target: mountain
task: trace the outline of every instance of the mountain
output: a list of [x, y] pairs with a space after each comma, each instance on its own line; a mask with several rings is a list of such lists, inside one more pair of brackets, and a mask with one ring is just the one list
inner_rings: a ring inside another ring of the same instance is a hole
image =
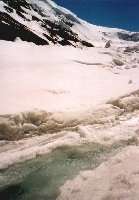
[[132, 33], [118, 29], [114, 29], [96, 26], [88, 23], [80, 19], [74, 14], [68, 10], [64, 8], [59, 6], [50, 0], [0, 0], [0, 39], [3, 40], [14, 41], [17, 37], [24, 41], [32, 42], [38, 45], [59, 44], [64, 46], [67, 45], [71, 45], [76, 47], [81, 46], [94, 47], [93, 42], [97, 40], [101, 41], [102, 40], [106, 41], [110, 39], [119, 38], [123, 40], [132, 41], [139, 41], [139, 33]]
[[81, 39], [80, 36], [71, 28], [76, 24], [81, 24], [80, 20], [73, 14], [69, 11], [63, 8], [58, 6], [50, 0], [43, 1], [29, 0], [14, 0], [16, 1], [8, 0], [0, 1], [0, 39], [14, 41], [18, 37], [25, 41], [33, 42], [38, 45], [47, 45], [51, 43], [55, 44], [58, 43], [62, 45], [71, 45], [75, 46], [82, 45], [91, 47], [94, 46], [90, 43]]

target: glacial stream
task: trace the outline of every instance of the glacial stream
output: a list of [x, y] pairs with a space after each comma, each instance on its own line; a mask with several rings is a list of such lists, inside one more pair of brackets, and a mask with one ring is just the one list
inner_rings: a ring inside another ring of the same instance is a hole
[[93, 143], [89, 144], [85, 144], [80, 146], [67, 147], [67, 146], [60, 147], [55, 150], [48, 155], [42, 156], [31, 160], [24, 163], [17, 164], [13, 166], [8, 169], [0, 171], [0, 199], [3, 200], [56, 200], [59, 193], [59, 188], [63, 185], [66, 180], [71, 179], [78, 174], [80, 170], [92, 169], [96, 167], [109, 157], [119, 151], [123, 146], [128, 145], [122, 142], [113, 145], [107, 146], [102, 145]]

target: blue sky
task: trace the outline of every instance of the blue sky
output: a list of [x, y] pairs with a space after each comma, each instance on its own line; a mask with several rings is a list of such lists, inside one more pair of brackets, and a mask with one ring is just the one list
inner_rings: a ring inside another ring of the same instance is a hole
[[53, 0], [57, 3], [69, 9], [75, 13], [80, 17], [94, 24], [95, 24], [112, 27], [116, 27], [134, 31], [139, 31], [139, 0]]

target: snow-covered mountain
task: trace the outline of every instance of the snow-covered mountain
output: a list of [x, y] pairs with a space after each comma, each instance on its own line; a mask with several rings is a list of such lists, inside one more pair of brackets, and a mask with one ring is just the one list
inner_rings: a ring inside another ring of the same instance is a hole
[[49, 0], [44, 1], [42, 0], [38, 1], [38, 0], [4, 0], [0, 2], [0, 39], [8, 40], [13, 41], [18, 37], [23, 40], [33, 42], [39, 45], [43, 45], [53, 43], [53, 44], [58, 43], [62, 45], [71, 45], [75, 46], [79, 45], [83, 45], [92, 47], [92, 44], [80, 38], [80, 36], [71, 28], [76, 24], [80, 24], [81, 22], [76, 16], [69, 11], [63, 8], [58, 6], [53, 2]]
[[132, 33], [117, 29], [113, 29], [92, 25], [80, 19], [74, 14], [68, 10], [64, 8], [59, 6], [50, 0], [0, 0], [0, 39], [3, 40], [13, 41], [17, 38], [21, 38], [22, 40], [32, 42], [38, 45], [59, 44], [65, 46], [65, 45], [93, 47], [93, 42], [97, 40], [105, 41], [112, 38], [118, 38], [130, 41], [139, 41], [139, 33]]

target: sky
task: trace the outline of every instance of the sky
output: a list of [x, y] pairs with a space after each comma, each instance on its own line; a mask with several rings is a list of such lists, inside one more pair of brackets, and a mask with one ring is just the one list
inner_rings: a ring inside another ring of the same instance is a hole
[[72, 11], [76, 14], [83, 19], [84, 19], [93, 24], [105, 26], [109, 27], [113, 27], [120, 28], [133, 31], [139, 31], [139, 0], [54, 0], [56, 3], [71, 10]]

